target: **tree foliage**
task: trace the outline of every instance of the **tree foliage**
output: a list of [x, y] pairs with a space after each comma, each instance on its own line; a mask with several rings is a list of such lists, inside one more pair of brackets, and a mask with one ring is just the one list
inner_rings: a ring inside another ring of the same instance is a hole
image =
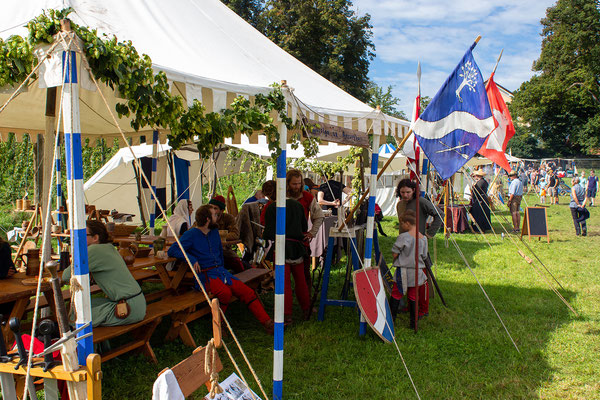
[[546, 16], [541, 22], [543, 39], [540, 57], [533, 63], [533, 70], [539, 73], [523, 84], [515, 94], [511, 107], [513, 118], [524, 132], [535, 138], [548, 154], [560, 156], [596, 153], [600, 147], [600, 57], [600, 12], [597, 0], [558, 0], [555, 6], [548, 8]]
[[372, 107], [381, 106], [381, 111], [388, 115], [407, 120], [406, 114], [402, 111], [397, 109], [397, 107], [400, 103], [400, 99], [392, 95], [393, 86], [390, 85], [385, 89], [377, 85], [373, 82], [370, 82], [367, 92], [368, 96], [368, 100], [367, 103]]
[[249, 23], [258, 30], [262, 30], [262, 13], [264, 10], [264, 2], [261, 0], [220, 0], [225, 4], [237, 14]]
[[360, 16], [356, 15], [349, 0], [268, 0], [261, 16], [262, 33], [286, 51], [335, 84], [362, 101], [368, 100], [368, 74], [370, 62], [374, 56], [374, 45], [372, 41], [372, 28], [369, 15]]

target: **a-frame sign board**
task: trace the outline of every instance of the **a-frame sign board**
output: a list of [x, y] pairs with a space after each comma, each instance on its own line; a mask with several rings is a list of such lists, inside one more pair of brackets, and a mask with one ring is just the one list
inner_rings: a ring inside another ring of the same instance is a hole
[[548, 229], [546, 207], [527, 207], [525, 210], [525, 214], [523, 220], [523, 225], [521, 231], [521, 238], [526, 235], [531, 239], [531, 237], [537, 237], [541, 240], [542, 237], [546, 237], [549, 244]]

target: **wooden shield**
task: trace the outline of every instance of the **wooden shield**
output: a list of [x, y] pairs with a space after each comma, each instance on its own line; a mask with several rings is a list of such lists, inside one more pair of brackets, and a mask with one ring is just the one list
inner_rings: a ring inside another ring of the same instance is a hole
[[394, 334], [394, 327], [390, 309], [387, 299], [386, 293], [379, 269], [376, 268], [356, 270], [353, 274], [353, 279], [356, 298], [363, 316], [371, 327], [384, 341], [389, 343], [393, 342]]

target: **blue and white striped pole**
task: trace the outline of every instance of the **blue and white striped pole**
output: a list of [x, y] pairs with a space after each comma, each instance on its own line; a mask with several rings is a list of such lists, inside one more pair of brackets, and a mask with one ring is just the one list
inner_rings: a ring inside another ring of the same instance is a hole
[[153, 148], [152, 157], [152, 167], [150, 180], [151, 186], [151, 197], [149, 215], [149, 229], [150, 235], [154, 235], [155, 220], [156, 202], [156, 175], [157, 167], [158, 145], [157, 146], [159, 134], [158, 130], [153, 130], [152, 144]]
[[[378, 155], [381, 130], [381, 121], [378, 119], [373, 122], [372, 158], [371, 156], [371, 169], [369, 185], [369, 194], [367, 218], [365, 238], [364, 265], [365, 269], [370, 268], [372, 263], [373, 236], [374, 230], [374, 215], [376, 199], [377, 176], [378, 168]], [[361, 313], [359, 333], [362, 337], [366, 332], [366, 321]], [[381, 112], [378, 110], [377, 118], [379, 118]]]
[[[75, 290], [73, 294], [76, 314], [76, 327], [79, 328], [89, 322], [89, 326], [78, 333], [78, 337], [92, 332], [92, 323], [89, 273], [84, 195], [83, 185], [82, 150], [79, 105], [79, 92], [76, 61], [76, 53], [72, 51], [64, 51], [62, 59], [66, 72], [63, 88], [63, 119], [65, 139], [65, 146], [67, 181], [70, 236], [73, 257], [72, 270], [72, 276], [79, 284], [82, 290]], [[86, 365], [86, 357], [93, 352], [93, 339], [91, 335], [77, 342], [77, 351], [80, 365]]]
[[275, 259], [275, 278], [274, 343], [273, 380], [273, 400], [281, 400], [283, 397], [283, 356], [284, 334], [284, 297], [285, 275], [285, 246], [286, 224], [286, 158], [287, 128], [284, 122], [280, 121], [279, 129], [281, 153], [277, 161], [276, 222]]
[[[60, 148], [57, 144], [56, 148], [55, 155], [56, 164], [55, 162], [56, 174], [56, 196], [57, 196], [56, 200], [57, 222], [57, 226], [62, 226], [62, 215], [60, 212], [60, 207], [63, 206], [62, 201], [61, 165]], [[57, 132], [56, 134], [58, 135], [61, 133]]]
[[369, 194], [365, 241], [364, 268], [370, 268], [372, 263], [373, 234], [374, 230], [374, 217], [376, 198], [377, 175], [378, 169], [378, 151], [380, 139], [380, 125], [377, 120], [373, 126], [374, 133], [373, 136], [373, 140], [371, 162], [370, 180], [369, 185]]

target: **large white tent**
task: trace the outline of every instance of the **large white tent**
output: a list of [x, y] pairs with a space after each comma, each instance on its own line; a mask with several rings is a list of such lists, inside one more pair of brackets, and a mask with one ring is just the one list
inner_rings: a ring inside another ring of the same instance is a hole
[[[23, 25], [46, 9], [71, 7], [75, 10], [69, 17], [76, 23], [98, 30], [99, 34], [115, 35], [119, 40], [131, 40], [138, 52], [150, 55], [156, 70], [164, 71], [171, 82], [172, 93], [183, 95], [189, 105], [195, 99], [200, 100], [209, 112], [226, 108], [238, 94], [251, 98], [255, 94], [268, 92], [272, 84], [286, 80], [299, 102], [289, 100], [288, 113], [296, 118], [299, 104], [304, 115], [314, 119], [366, 131], [370, 129], [377, 114], [373, 109], [342, 90], [287, 53], [257, 31], [218, 0], [182, 0], [166, 4], [159, 0], [106, 0], [99, 2], [80, 0], [44, 0], [25, 2], [14, 0], [6, 0], [2, 2], [0, 17], [0, 37], [6, 38], [13, 34], [28, 35]], [[0, 118], [0, 133], [4, 138], [9, 132], [20, 133], [44, 133], [45, 91], [32, 84], [28, 92], [17, 97]], [[118, 131], [100, 97], [84, 89], [81, 93], [81, 134], [91, 137], [119, 138]], [[382, 132], [402, 135], [407, 129], [405, 121], [383, 115], [385, 122], [381, 126]], [[135, 138], [148, 136], [152, 127], [145, 127], [139, 133], [132, 130], [126, 117], [118, 120], [121, 128], [138, 143]], [[118, 98], [105, 86], [103, 90], [113, 111]], [[0, 99], [3, 103], [9, 94], [2, 94]], [[167, 132], [161, 131], [161, 143]]]
[[[101, 2], [86, 0], [42, 0], [34, 1], [4, 0], [0, 6], [0, 36], [4, 39], [14, 34], [26, 35], [25, 24], [46, 9], [74, 8], [70, 17], [75, 23], [97, 29], [98, 33], [116, 37], [120, 40], [130, 40], [139, 52], [149, 55], [156, 70], [164, 71], [171, 82], [172, 93], [181, 95], [189, 105], [196, 99], [202, 102], [208, 112], [225, 109], [239, 94], [252, 99], [256, 94], [268, 92], [271, 85], [285, 80], [290, 90], [287, 94], [287, 114], [294, 120], [303, 115], [314, 120], [366, 132], [403, 136], [407, 129], [404, 121], [383, 114], [348, 94], [285, 52], [249, 25], [218, 0], [181, 0], [167, 3], [159, 0], [105, 0]], [[74, 92], [78, 95], [68, 98], [66, 112], [79, 118], [64, 122], [64, 131], [79, 142], [79, 134], [89, 138], [120, 139], [119, 127], [137, 144], [142, 136], [149, 137], [152, 130], [160, 128], [160, 142], [164, 142], [167, 132], [159, 127], [142, 127], [139, 132], [132, 129], [127, 118], [112, 122], [115, 104], [120, 100], [106, 85], [100, 89], [107, 98], [109, 110], [97, 93], [86, 89], [92, 88], [79, 60], [78, 81], [66, 82], [62, 78], [61, 51], [52, 59], [45, 59], [39, 82], [31, 85], [26, 92], [19, 95], [0, 115], [0, 138], [12, 132], [19, 138], [23, 133], [41, 134], [53, 130], [46, 117], [46, 87], [67, 87], [65, 98]], [[73, 193], [70, 199], [76, 206], [70, 207], [73, 243], [85, 243], [85, 223], [82, 218], [83, 205], [80, 161], [75, 164], [77, 154], [67, 160], [67, 166], [74, 165], [76, 169], [67, 180]], [[274, 349], [274, 397], [281, 397], [283, 373], [283, 309], [277, 301], [275, 315], [277, 333]], [[84, 288], [89, 286], [88, 271], [79, 267], [87, 264], [87, 250], [73, 258], [74, 276]], [[81, 307], [76, 324], [80, 327], [91, 320], [88, 292], [76, 294], [74, 303]], [[283, 246], [285, 233], [284, 213], [278, 212], [278, 231], [276, 246]], [[285, 252], [279, 252], [275, 261], [277, 273], [283, 273]], [[91, 337], [78, 343], [83, 355], [92, 350]], [[52, 155], [52, 150], [45, 152], [44, 178], [49, 176], [47, 169]], [[284, 188], [278, 184], [279, 199], [283, 199]], [[286, 143], [285, 130], [281, 127], [281, 142]], [[0, 102], [4, 103], [10, 94], [0, 94]], [[282, 298], [283, 290], [276, 287], [277, 298]], [[238, 144], [242, 137], [238, 133], [233, 142]], [[45, 145], [52, 143], [52, 138], [47, 138]], [[279, 165], [285, 169], [285, 158]], [[364, 262], [370, 265], [370, 258]]]

